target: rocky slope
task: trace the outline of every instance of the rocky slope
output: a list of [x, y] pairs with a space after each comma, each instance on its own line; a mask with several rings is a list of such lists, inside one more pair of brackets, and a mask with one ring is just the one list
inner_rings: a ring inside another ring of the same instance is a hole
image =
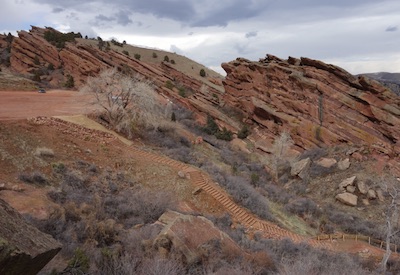
[[338, 67], [307, 58], [296, 59], [291, 57], [287, 60], [280, 59], [270, 54], [264, 59], [254, 62], [240, 58], [236, 60], [222, 65], [227, 74], [224, 84], [226, 93], [223, 98], [227, 104], [241, 110], [249, 122], [256, 123], [259, 127], [258, 136], [267, 141], [271, 142], [276, 135], [284, 131], [289, 131], [299, 150], [306, 149], [318, 146], [346, 143], [358, 145], [366, 145], [380, 152], [396, 157], [400, 151], [398, 139], [400, 133], [398, 126], [400, 119], [400, 100], [395, 94], [378, 83], [362, 76], [356, 77]]

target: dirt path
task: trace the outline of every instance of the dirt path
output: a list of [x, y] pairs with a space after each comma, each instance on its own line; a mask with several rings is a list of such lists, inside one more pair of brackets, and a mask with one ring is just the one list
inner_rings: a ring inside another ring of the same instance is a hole
[[61, 116], [79, 114], [86, 114], [94, 110], [94, 106], [89, 104], [90, 100], [90, 95], [85, 95], [77, 91], [63, 90], [50, 90], [45, 93], [39, 93], [36, 91], [0, 91], [0, 120], [12, 120], [40, 116]]

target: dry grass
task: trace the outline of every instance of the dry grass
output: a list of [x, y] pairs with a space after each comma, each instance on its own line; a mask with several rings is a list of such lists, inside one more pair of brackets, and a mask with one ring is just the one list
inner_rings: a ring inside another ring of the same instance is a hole
[[[201, 81], [214, 88], [223, 92], [223, 88], [214, 84], [207, 79], [207, 76], [211, 78], [222, 79], [223, 76], [201, 64], [198, 63], [184, 56], [174, 53], [158, 49], [154, 49], [137, 46], [129, 45], [127, 44], [122, 47], [117, 46], [110, 43], [110, 47], [111, 49], [121, 53], [124, 51], [128, 52], [130, 57], [134, 57], [136, 53], [137, 54], [141, 55], [140, 60], [148, 63], [157, 65], [164, 61], [164, 57], [168, 55], [169, 61], [174, 60], [176, 64], [167, 63], [177, 70], [184, 73], [189, 76]], [[93, 45], [91, 46], [97, 47], [98, 42], [97, 40], [83, 39], [77, 39], [78, 43]], [[201, 77], [199, 73], [202, 68], [206, 71], [206, 77]], [[156, 58], [152, 57], [154, 52], [157, 56]]]
[[12, 73], [8, 68], [2, 67], [1, 66], [0, 77], [0, 90], [14, 90], [35, 90], [38, 88], [36, 83], [33, 81], [29, 79]]
[[40, 157], [54, 157], [54, 151], [52, 149], [44, 147], [40, 147], [36, 148], [34, 155]]

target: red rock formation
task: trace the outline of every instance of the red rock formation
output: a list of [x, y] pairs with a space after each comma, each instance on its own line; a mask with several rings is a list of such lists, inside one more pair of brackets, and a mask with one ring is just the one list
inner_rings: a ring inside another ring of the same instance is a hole
[[258, 136], [271, 141], [279, 133], [283, 131], [289, 131], [297, 146], [306, 149], [324, 144], [329, 145], [341, 143], [362, 144], [368, 145], [386, 154], [397, 155], [400, 151], [398, 140], [400, 133], [400, 100], [395, 94], [376, 82], [363, 77], [358, 78], [338, 67], [307, 58], [296, 59], [291, 57], [285, 60], [269, 55], [264, 59], [254, 62], [240, 58], [234, 61], [221, 64], [227, 74], [224, 84], [226, 92], [224, 98], [227, 104], [241, 110], [248, 118], [256, 122], [259, 126]]

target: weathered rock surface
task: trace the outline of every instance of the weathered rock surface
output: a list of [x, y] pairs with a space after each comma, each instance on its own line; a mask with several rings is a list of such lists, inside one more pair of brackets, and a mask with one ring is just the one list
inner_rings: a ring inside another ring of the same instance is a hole
[[58, 252], [61, 248], [61, 244], [48, 235], [41, 232], [36, 228], [30, 225], [24, 220], [22, 216], [1, 199], [0, 202], [0, 274], [37, 274]]
[[338, 168], [341, 170], [347, 170], [350, 166], [350, 162], [349, 158], [345, 158], [347, 159], [341, 160], [338, 162]]
[[361, 194], [365, 194], [363, 195], [367, 194], [369, 188], [368, 187], [364, 181], [357, 181], [357, 188]]
[[369, 189], [367, 193], [367, 195], [368, 199], [373, 200], [377, 198], [377, 194], [376, 194], [375, 190], [371, 189]]
[[307, 176], [309, 167], [310, 167], [311, 163], [310, 157], [305, 159], [301, 160], [292, 164], [291, 169], [291, 176], [298, 176], [303, 179]]
[[328, 145], [339, 144], [343, 142], [359, 145], [367, 145], [379, 151], [392, 155], [400, 153], [398, 138], [400, 134], [400, 130], [397, 126], [400, 121], [400, 99], [393, 92], [376, 82], [363, 77], [356, 77], [338, 67], [307, 58], [284, 60], [268, 55], [265, 59], [255, 62], [240, 58], [222, 65], [227, 74], [224, 84], [226, 92], [224, 98], [226, 104], [240, 109], [246, 117], [250, 118], [262, 128], [260, 136], [271, 140], [279, 133], [289, 129], [296, 146], [305, 149], [315, 147], [322, 143]]
[[349, 193], [341, 193], [336, 196], [336, 199], [342, 203], [351, 206], [357, 206], [357, 202], [358, 198], [356, 195]]
[[320, 166], [327, 168], [330, 168], [336, 164], [338, 162], [333, 158], [322, 158], [318, 160], [315, 163]]
[[243, 252], [239, 246], [226, 234], [218, 229], [212, 222], [205, 218], [200, 216], [185, 215], [172, 211], [168, 211], [159, 218], [159, 222], [165, 224], [165, 226], [153, 243], [153, 246], [157, 249], [166, 249], [168, 250], [172, 248], [181, 253], [187, 263], [195, 263], [211, 251], [209, 251], [211, 242], [218, 241], [222, 251], [228, 251], [234, 255], [241, 255]]
[[349, 186], [353, 186], [356, 179], [356, 176], [354, 176], [349, 178], [348, 178], [342, 181], [339, 185], [339, 187], [338, 185], [340, 191], [345, 191], [345, 189]]

